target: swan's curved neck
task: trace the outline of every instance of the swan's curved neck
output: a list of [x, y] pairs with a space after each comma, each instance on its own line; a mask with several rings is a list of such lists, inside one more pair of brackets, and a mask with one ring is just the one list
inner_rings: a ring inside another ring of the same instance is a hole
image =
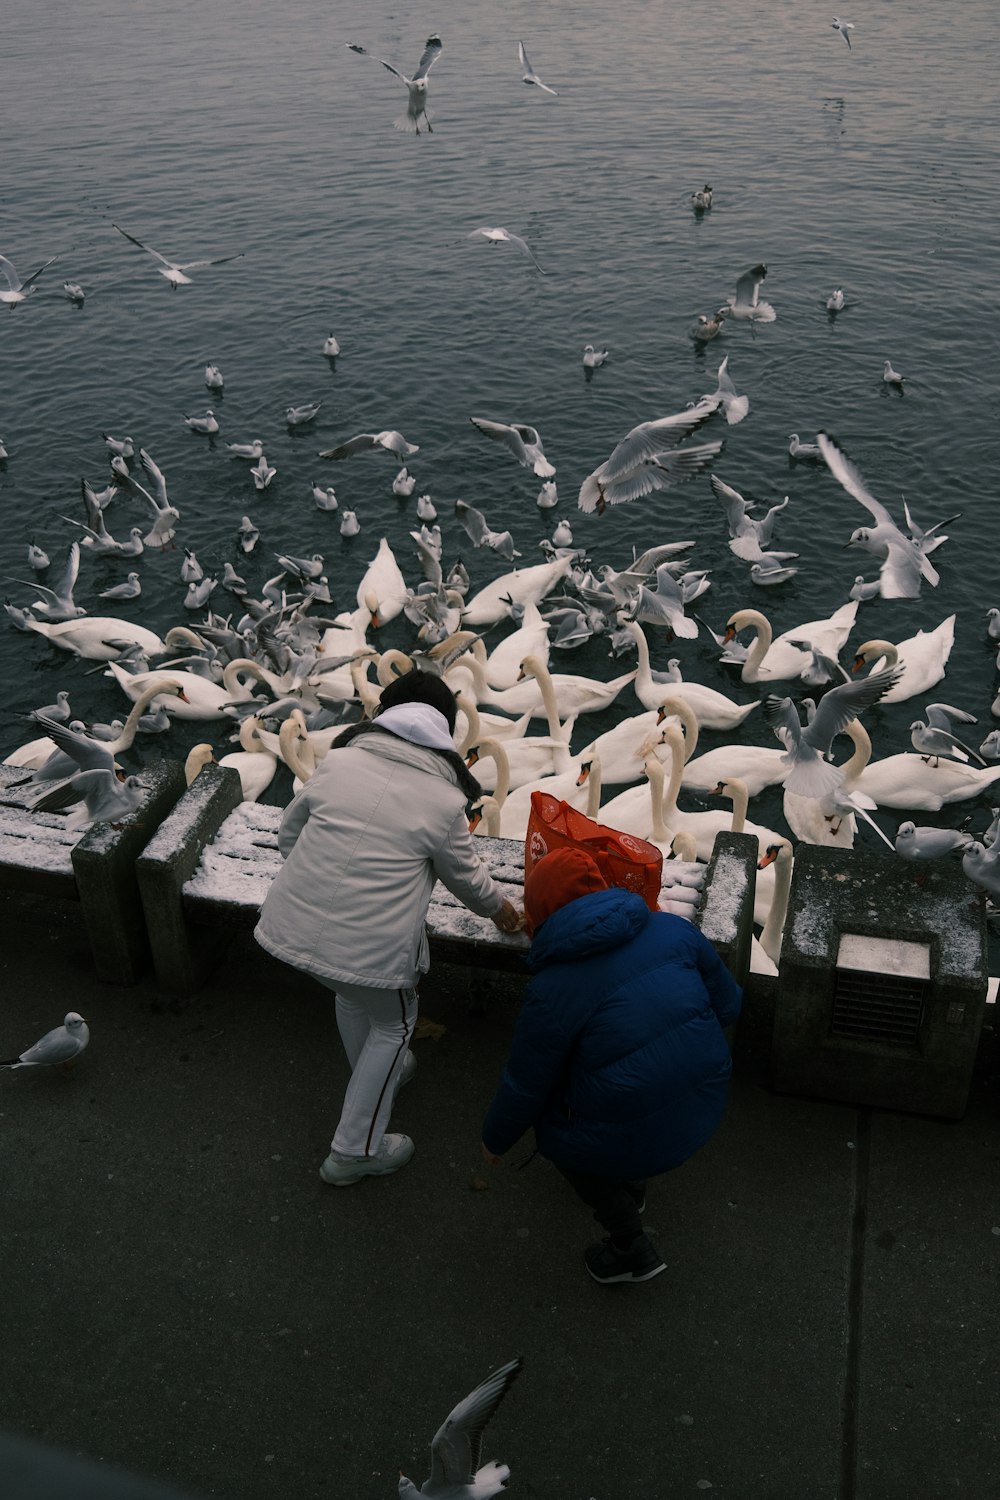
[[671, 727], [666, 731], [665, 740], [671, 751], [671, 774], [662, 799], [661, 810], [663, 824], [669, 829], [677, 810], [676, 803], [681, 784], [685, 761], [683, 736], [677, 728]]
[[599, 755], [593, 755], [589, 763], [590, 767], [588, 774], [587, 787], [588, 792], [586, 808], [586, 815], [592, 819], [597, 819], [599, 812], [602, 789], [602, 770], [601, 761]]
[[414, 664], [411, 656], [404, 652], [395, 648], [391, 648], [382, 652], [377, 658], [376, 675], [379, 683], [384, 687], [397, 678], [413, 670]]
[[456, 696], [457, 707], [464, 716], [466, 723], [466, 729], [461, 741], [458, 746], [458, 753], [465, 756], [471, 747], [479, 742], [481, 731], [481, 722], [479, 712], [475, 700], [469, 697], [465, 693], [459, 692]]
[[466, 654], [459, 658], [448, 667], [443, 676], [450, 686], [455, 687], [451, 680], [453, 674], [459, 671], [466, 671], [469, 675], [471, 689], [476, 701], [482, 701], [484, 695], [488, 690], [488, 683], [485, 669], [482, 663], [474, 656]]
[[847, 788], [858, 779], [870, 761], [872, 750], [872, 743], [867, 731], [858, 719], [854, 719], [848, 723], [843, 732], [850, 738], [855, 747], [852, 756], [841, 766]]
[[727, 793], [732, 801], [732, 816], [731, 831], [735, 833], [742, 833], [744, 830], [749, 801], [749, 794], [747, 784], [742, 780], [735, 778], [726, 778]]
[[899, 655], [897, 647], [894, 643], [880, 639], [874, 639], [861, 644], [856, 653], [856, 657], [861, 657], [869, 664], [872, 672], [879, 668], [879, 663], [881, 660], [881, 669], [890, 669], [898, 665]]
[[787, 913], [788, 900], [792, 871], [792, 847], [787, 844], [781, 844], [776, 860], [775, 879], [772, 899], [765, 924], [759, 939], [760, 945], [770, 959], [777, 965], [780, 953], [782, 933]]
[[302, 716], [296, 711], [283, 723], [279, 732], [279, 741], [282, 757], [295, 777], [303, 783], [310, 779], [316, 768], [315, 755], [307, 734]]
[[479, 739], [480, 758], [491, 757], [494, 761], [496, 769], [496, 784], [493, 792], [493, 796], [498, 807], [502, 808], [510, 787], [510, 773], [509, 760], [501, 742], [491, 738]]
[[652, 821], [652, 837], [655, 842], [664, 844], [669, 842], [670, 835], [663, 821], [663, 805], [664, 771], [661, 763], [656, 756], [652, 754], [643, 765], [648, 780], [651, 799]]
[[537, 682], [545, 708], [550, 737], [558, 739], [565, 737], [559, 717], [559, 707], [553, 682], [548, 667], [540, 657], [533, 655], [525, 658], [521, 668], [526, 675], [530, 675]]
[[368, 676], [368, 666], [372, 658], [367, 656], [357, 656], [352, 659], [349, 669], [355, 695], [359, 700], [366, 718], [371, 718], [380, 701], [381, 689], [374, 686]]
[[696, 715], [688, 702], [681, 696], [672, 696], [668, 694], [661, 703], [660, 710], [667, 715], [674, 715], [680, 719], [684, 727], [684, 761], [689, 761], [696, 748], [699, 735], [699, 723]]
[[752, 626], [757, 632], [750, 648], [741, 673], [741, 681], [753, 683], [758, 680], [760, 669], [773, 641], [773, 632], [769, 621], [761, 612], [754, 610], [744, 611], [744, 626]]

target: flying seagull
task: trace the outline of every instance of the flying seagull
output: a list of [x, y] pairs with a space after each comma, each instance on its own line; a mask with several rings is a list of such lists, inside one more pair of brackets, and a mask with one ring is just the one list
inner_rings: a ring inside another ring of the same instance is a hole
[[87, 1046], [89, 1039], [89, 1029], [83, 1017], [75, 1012], [68, 1012], [65, 1017], [63, 1025], [50, 1030], [40, 1040], [13, 1059], [0, 1062], [0, 1067], [12, 1069], [67, 1063], [75, 1059]]
[[524, 46], [523, 41], [518, 41], [518, 55], [522, 71], [522, 81], [528, 85], [533, 85], [552, 95], [557, 96], [559, 92], [544, 83], [533, 69], [527, 56]]
[[767, 266], [763, 263], [759, 263], [738, 278], [735, 293], [727, 299], [731, 316], [763, 322], [775, 321], [777, 315], [772, 305], [759, 297], [760, 287], [767, 274]]
[[468, 237], [473, 238], [483, 239], [492, 244], [511, 243], [526, 254], [541, 274], [546, 274], [537, 261], [525, 240], [502, 226], [496, 227], [480, 227], [470, 233]]
[[470, 417], [471, 422], [488, 438], [505, 444], [520, 463], [542, 478], [548, 478], [555, 474], [555, 468], [545, 457], [540, 436], [535, 428], [526, 424], [506, 424], [476, 417]]
[[6, 303], [12, 310], [18, 304], [25, 301], [36, 289], [33, 284], [46, 268], [59, 258], [53, 256], [22, 282], [11, 261], [0, 254], [0, 272], [7, 281], [7, 291], [0, 290], [0, 303]]
[[838, 31], [842, 36], [849, 49], [852, 50], [852, 46], [848, 31], [855, 29], [854, 23], [835, 17], [831, 24], [832, 28]]
[[186, 272], [225, 263], [242, 257], [243, 253], [214, 259], [206, 259], [183, 263], [174, 262], [165, 257], [152, 247], [147, 245], [113, 223], [114, 228], [128, 240], [158, 261], [157, 270], [170, 284], [175, 291], [178, 286], [191, 284], [191, 279]]
[[319, 453], [318, 457], [339, 460], [343, 460], [368, 452], [390, 452], [404, 459], [419, 451], [419, 446], [409, 443], [400, 432], [393, 430], [384, 430], [377, 433], [364, 433], [356, 435], [336, 447]]
[[715, 408], [709, 404], [700, 404], [696, 407], [637, 425], [620, 441], [607, 459], [584, 480], [579, 493], [579, 506], [583, 511], [603, 513], [606, 506], [628, 502], [691, 477], [707, 465], [721, 450], [722, 444], [719, 440], [680, 450], [676, 445], [704, 422]]
[[416, 1500], [420, 1495], [435, 1500], [489, 1500], [503, 1491], [510, 1472], [508, 1465], [494, 1461], [480, 1467], [482, 1440], [485, 1429], [522, 1367], [523, 1361], [520, 1357], [499, 1368], [454, 1407], [432, 1440], [431, 1474], [418, 1489], [412, 1480], [401, 1474], [399, 1482], [399, 1500]]
[[[434, 133], [426, 109], [426, 101], [430, 69], [444, 48], [439, 35], [433, 34], [427, 41], [413, 78], [408, 78], [394, 66], [382, 58], [374, 59], [405, 84], [409, 92], [407, 112], [394, 121], [395, 128], [401, 132], [419, 135], [421, 117], [429, 133]], [[363, 45], [347, 43], [348, 48], [361, 56], [374, 57]]]

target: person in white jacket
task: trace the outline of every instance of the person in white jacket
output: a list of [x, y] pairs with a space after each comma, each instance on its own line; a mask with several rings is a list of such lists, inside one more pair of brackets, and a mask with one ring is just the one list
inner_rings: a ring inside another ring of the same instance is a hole
[[522, 917], [485, 869], [468, 828], [466, 806], [480, 791], [454, 745], [455, 697], [441, 678], [414, 670], [386, 686], [375, 719], [345, 733], [286, 809], [278, 836], [284, 862], [265, 900], [254, 936], [265, 950], [335, 990], [337, 1023], [352, 1070], [340, 1119], [320, 1175], [335, 1187], [398, 1170], [414, 1155], [411, 1138], [386, 1131], [396, 1091], [412, 1075], [414, 1061], [407, 1051], [417, 1016], [417, 980], [430, 965], [424, 924], [433, 886], [439, 878], [472, 912], [492, 918], [501, 931], [517, 931]]

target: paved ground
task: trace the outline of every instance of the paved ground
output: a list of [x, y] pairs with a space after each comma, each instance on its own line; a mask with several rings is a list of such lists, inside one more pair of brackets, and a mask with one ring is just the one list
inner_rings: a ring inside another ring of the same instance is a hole
[[240, 939], [217, 979], [189, 1009], [164, 1009], [151, 985], [121, 991], [95, 983], [76, 912], [2, 895], [0, 1055], [12, 1055], [75, 1007], [90, 1021], [93, 1041], [74, 1073], [0, 1073], [4, 1336], [0, 1343], [3, 1427], [201, 1494], [248, 1500], [392, 1500], [400, 1467], [422, 1482], [430, 1437], [453, 1403], [495, 1366], [522, 1353], [525, 1370], [487, 1435], [486, 1453], [511, 1463], [510, 1500], [668, 1500], [704, 1492], [732, 1500], [986, 1500], [1000, 1492], [997, 1418], [1000, 1242], [998, 1075], [991, 1040], [966, 1120], [946, 1123], [771, 1095], [744, 1043], [726, 1124], [704, 1153], [651, 1189], [647, 1215], [669, 1269], [648, 1287], [600, 1288], [586, 1277], [580, 1257], [594, 1227], [554, 1170], [522, 1148], [479, 1189], [478, 1127], [507, 1047], [515, 1000], [508, 991], [470, 1015], [462, 973], [441, 971], [424, 986], [423, 1013], [448, 1029], [415, 1045], [419, 1074], [400, 1099], [396, 1122], [417, 1140], [417, 1157], [399, 1176], [337, 1192], [318, 1179], [346, 1075], [328, 996]]

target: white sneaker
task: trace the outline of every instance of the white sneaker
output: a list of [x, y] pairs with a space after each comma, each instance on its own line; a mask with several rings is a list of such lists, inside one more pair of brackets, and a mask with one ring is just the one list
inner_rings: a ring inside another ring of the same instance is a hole
[[411, 1138], [402, 1134], [386, 1133], [380, 1151], [369, 1156], [362, 1157], [346, 1156], [332, 1151], [319, 1169], [322, 1179], [330, 1185], [339, 1186], [349, 1185], [367, 1176], [390, 1174], [400, 1169], [413, 1157], [415, 1147]]
[[411, 1081], [417, 1068], [417, 1061], [413, 1053], [408, 1050], [405, 1056], [395, 1087], [396, 1093]]

